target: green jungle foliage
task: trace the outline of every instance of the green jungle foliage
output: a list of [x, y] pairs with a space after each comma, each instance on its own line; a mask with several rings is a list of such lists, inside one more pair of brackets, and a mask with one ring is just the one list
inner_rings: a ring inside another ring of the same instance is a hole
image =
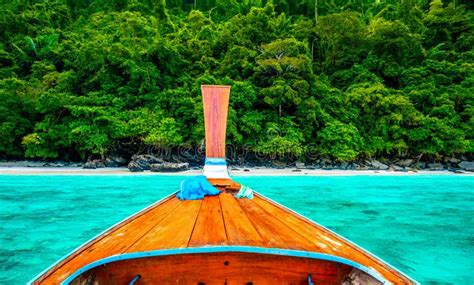
[[202, 145], [203, 127], [200, 84], [228, 84], [232, 86], [228, 128], [228, 143], [263, 158], [294, 159], [308, 160], [307, 151], [339, 161], [349, 161], [360, 158], [418, 156], [435, 158], [474, 154], [474, 54], [473, 5], [471, 1], [412, 0], [154, 0], [13, 0], [1, 2], [0, 27], [0, 158], [22, 158], [80, 160], [114, 154], [129, 156], [134, 153], [165, 149], [175, 151], [180, 147], [190, 149]]

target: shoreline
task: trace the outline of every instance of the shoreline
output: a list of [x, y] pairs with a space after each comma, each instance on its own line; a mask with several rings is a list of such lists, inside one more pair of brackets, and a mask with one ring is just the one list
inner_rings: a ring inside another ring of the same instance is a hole
[[[429, 170], [409, 171], [405, 172], [386, 170], [330, 170], [316, 169], [274, 168], [257, 167], [253, 168], [245, 168], [249, 170], [244, 172], [244, 168], [230, 170], [230, 176], [323, 176], [391, 176], [406, 176], [429, 175], [445, 175], [468, 176], [474, 176], [474, 172], [456, 173], [446, 170]], [[120, 167], [114, 168], [110, 167], [95, 169], [84, 169], [80, 167], [0, 167], [0, 176], [7, 175], [63, 175], [92, 176], [96, 175], [101, 176], [119, 176], [123, 175], [128, 176], [191, 176], [202, 174], [202, 169], [194, 169], [178, 172], [153, 172], [149, 171], [139, 172], [131, 172], [125, 167]]]

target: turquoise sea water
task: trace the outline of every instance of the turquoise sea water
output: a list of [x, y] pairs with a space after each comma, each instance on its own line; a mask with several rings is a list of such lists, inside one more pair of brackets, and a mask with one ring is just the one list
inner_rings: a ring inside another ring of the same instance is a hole
[[[412, 176], [285, 177], [235, 177], [236, 180], [287, 206], [333, 230], [372, 252], [424, 284], [474, 284], [474, 176], [429, 176]], [[0, 175], [0, 284], [23, 284], [58, 259], [101, 231], [157, 200], [176, 190], [183, 177], [173, 176], [16, 176]]]

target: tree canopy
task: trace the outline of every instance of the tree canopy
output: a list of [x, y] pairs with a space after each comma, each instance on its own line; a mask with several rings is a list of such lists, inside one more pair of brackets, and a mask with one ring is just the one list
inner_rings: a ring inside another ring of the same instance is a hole
[[296, 160], [314, 160], [314, 154], [341, 161], [370, 157], [423, 156], [433, 158], [474, 154], [474, 54], [473, 5], [471, 1], [413, 0], [320, 0], [316, 1], [262, 0], [194, 0], [95, 0], [81, 1], [59, 0], [16, 0], [1, 2], [0, 28], [0, 158], [20, 158], [82, 160], [118, 153], [124, 155], [158, 149], [199, 148], [204, 135], [199, 84], [227, 84], [232, 86], [228, 128], [228, 143], [260, 157]]

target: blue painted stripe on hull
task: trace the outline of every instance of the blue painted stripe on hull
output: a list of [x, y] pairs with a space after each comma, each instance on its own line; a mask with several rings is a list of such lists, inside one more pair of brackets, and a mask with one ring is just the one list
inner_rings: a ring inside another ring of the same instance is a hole
[[391, 284], [389, 281], [382, 277], [379, 273], [356, 262], [340, 257], [326, 254], [304, 251], [284, 249], [243, 246], [211, 246], [207, 247], [187, 248], [170, 249], [130, 253], [116, 255], [95, 261], [81, 268], [75, 272], [60, 284], [67, 285], [80, 275], [85, 272], [96, 267], [113, 262], [127, 260], [151, 257], [176, 255], [191, 254], [227, 253], [252, 253], [270, 255], [275, 255], [302, 258], [307, 258], [312, 259], [323, 260], [345, 264], [362, 271], [366, 273], [384, 284]]

